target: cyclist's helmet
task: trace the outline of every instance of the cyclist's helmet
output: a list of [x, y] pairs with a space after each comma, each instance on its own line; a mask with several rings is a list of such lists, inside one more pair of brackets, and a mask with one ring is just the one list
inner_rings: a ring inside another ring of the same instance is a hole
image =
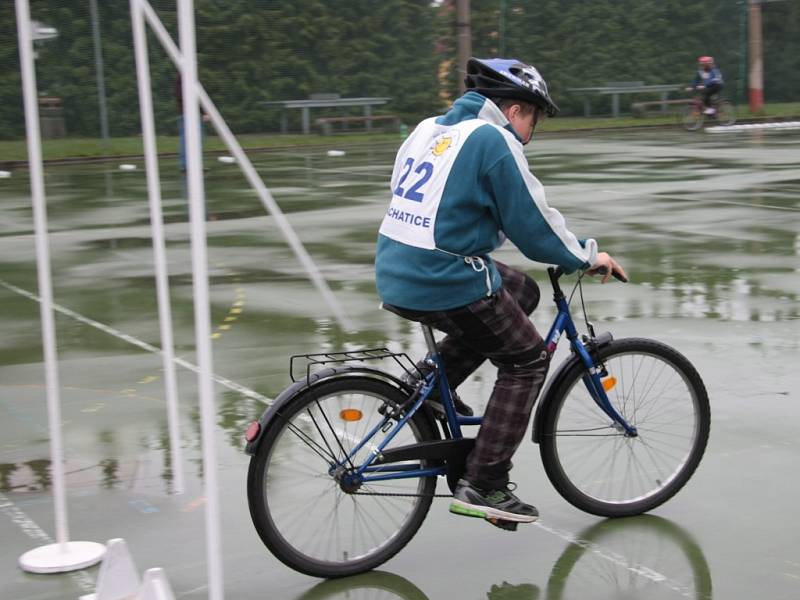
[[698, 59], [699, 64], [704, 65], [713, 65], [714, 61], [713, 57], [704, 55], [705, 56], [700, 56]]
[[553, 116], [560, 110], [549, 96], [546, 83], [535, 67], [521, 62], [515, 59], [480, 59], [472, 57], [468, 60], [465, 80], [466, 88], [491, 98], [506, 98], [515, 99], [530, 103], [543, 109], [548, 116]]

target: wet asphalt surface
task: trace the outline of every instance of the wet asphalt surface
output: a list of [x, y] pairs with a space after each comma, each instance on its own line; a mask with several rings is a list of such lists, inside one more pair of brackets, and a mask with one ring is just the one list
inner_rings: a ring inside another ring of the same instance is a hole
[[[544, 474], [536, 447], [526, 440], [516, 455], [513, 474], [521, 498], [537, 505], [542, 520], [513, 534], [448, 513], [446, 500], [436, 500], [420, 532], [404, 550], [374, 573], [328, 583], [292, 572], [267, 553], [250, 523], [245, 492], [248, 458], [242, 451], [244, 429], [289, 382], [288, 355], [383, 345], [418, 358], [423, 353], [423, 339], [416, 327], [378, 308], [372, 268], [376, 230], [385, 208], [395, 145], [358, 146], [334, 158], [321, 149], [254, 154], [254, 163], [359, 331], [342, 333], [237, 167], [207, 157], [208, 231], [214, 373], [253, 392], [218, 383], [216, 394], [224, 579], [227, 598], [491, 599], [506, 600], [609, 598], [794, 599], [800, 597], [800, 526], [796, 517], [800, 418], [797, 365], [800, 330], [800, 137], [795, 133], [690, 134], [654, 131], [542, 137], [528, 148], [533, 170], [578, 237], [592, 237], [624, 263], [632, 282], [584, 287], [590, 320], [617, 336], [653, 337], [676, 347], [695, 364], [709, 389], [713, 426], [707, 452], [695, 476], [677, 496], [645, 517], [608, 521], [578, 511], [557, 495]], [[131, 344], [131, 338], [158, 346], [159, 338], [144, 170], [141, 161], [137, 171], [119, 172], [116, 163], [47, 167], [46, 180], [55, 301], [65, 310], [56, 315], [71, 540], [103, 541], [124, 537], [140, 570], [163, 566], [177, 598], [207, 598], [200, 424], [195, 372], [178, 367], [186, 491], [173, 493], [160, 356]], [[98, 568], [64, 575], [30, 575], [15, 566], [20, 554], [55, 537], [39, 312], [27, 171], [19, 170], [0, 182], [0, 322], [0, 597], [18, 600], [74, 598], [93, 591]], [[164, 161], [162, 175], [176, 354], [194, 364], [191, 270], [184, 184], [175, 162]], [[492, 388], [493, 368], [485, 365], [459, 392], [479, 411]], [[531, 273], [546, 291], [543, 266], [528, 262], [508, 245], [496, 257]], [[545, 294], [533, 322], [545, 330], [555, 313]]]

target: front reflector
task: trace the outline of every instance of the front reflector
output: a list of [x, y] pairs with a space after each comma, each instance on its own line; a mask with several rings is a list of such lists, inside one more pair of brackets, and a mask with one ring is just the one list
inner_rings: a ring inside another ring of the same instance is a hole
[[260, 423], [257, 421], [253, 421], [248, 426], [245, 433], [245, 437], [248, 442], [251, 442], [257, 438], [260, 432]]
[[603, 387], [606, 392], [610, 391], [616, 386], [617, 382], [616, 378], [612, 376], [608, 376], [602, 380]]
[[363, 413], [357, 409], [348, 408], [340, 411], [340, 416], [342, 420], [347, 421], [359, 421], [363, 417]]

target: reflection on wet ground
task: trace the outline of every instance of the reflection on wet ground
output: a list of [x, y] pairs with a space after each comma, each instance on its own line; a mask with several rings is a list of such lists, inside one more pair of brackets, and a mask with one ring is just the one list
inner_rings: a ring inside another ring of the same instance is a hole
[[[651, 515], [645, 515], [634, 519], [608, 520], [597, 523], [574, 536], [553, 565], [549, 576], [542, 586], [526, 582], [514, 583], [507, 581], [492, 584], [482, 593], [478, 592], [468, 597], [490, 600], [562, 600], [566, 598], [666, 598], [681, 597], [700, 600], [713, 599], [712, 579], [709, 566], [701, 549], [688, 533], [673, 522]], [[294, 600], [364, 599], [433, 600], [408, 579], [387, 571], [374, 571], [362, 575], [322, 582], [301, 594]], [[453, 575], [453, 584], [457, 587], [457, 575]], [[449, 577], [443, 574], [446, 584]]]
[[[693, 481], [654, 516], [606, 522], [573, 510], [551, 490], [530, 442], [517, 453], [515, 473], [522, 498], [534, 500], [544, 516], [541, 524], [513, 535], [451, 516], [437, 503], [416, 539], [379, 572], [323, 584], [288, 570], [265, 552], [250, 523], [244, 494], [248, 458], [241, 452], [243, 430], [289, 382], [288, 355], [381, 345], [419, 357], [424, 345], [415, 326], [377, 308], [372, 265], [377, 225], [387, 205], [386, 192], [395, 146], [356, 146], [340, 157], [328, 157], [325, 149], [256, 154], [252, 159], [359, 330], [355, 335], [341, 332], [236, 166], [209, 161], [207, 174], [209, 254], [226, 579], [229, 598], [479, 598], [520, 600], [532, 598], [712, 598], [794, 598], [800, 595], [800, 568], [791, 500], [800, 489], [784, 475], [796, 471], [798, 411], [795, 372], [800, 320], [800, 139], [790, 133], [707, 136], [660, 132], [545, 137], [526, 148], [551, 202], [563, 212], [574, 231], [619, 256], [632, 278], [631, 285], [584, 286], [588, 311], [599, 330], [611, 329], [616, 336], [653, 336], [677, 347], [697, 365], [711, 394], [713, 423], [710, 447]], [[144, 171], [121, 172], [110, 164], [48, 167], [46, 171], [58, 337], [71, 530], [75, 539], [125, 537], [141, 568], [164, 566], [179, 598], [206, 596], [200, 427], [194, 372], [178, 370], [187, 492], [173, 495], [160, 356], [148, 350], [159, 343]], [[13, 567], [20, 553], [38, 545], [53, 528], [49, 454], [30, 204], [26, 172], [18, 171], [0, 185], [0, 296], [3, 308], [0, 348], [0, 527], [4, 598], [63, 598], [91, 592], [91, 578], [30, 576]], [[174, 162], [161, 165], [176, 352], [186, 365], [195, 362], [188, 218], [184, 184]], [[494, 379], [489, 365], [463, 386], [461, 395], [480, 411]], [[531, 272], [543, 286], [542, 268], [525, 261], [513, 247], [502, 247], [497, 258]], [[553, 308], [544, 301], [534, 320], [541, 326], [553, 319]]]

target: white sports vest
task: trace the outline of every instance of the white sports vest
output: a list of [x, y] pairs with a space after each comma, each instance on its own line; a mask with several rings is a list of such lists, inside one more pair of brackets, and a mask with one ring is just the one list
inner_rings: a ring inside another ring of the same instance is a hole
[[486, 120], [470, 119], [451, 126], [437, 125], [434, 119], [428, 119], [420, 124], [398, 154], [391, 181], [393, 196], [388, 210], [381, 224], [380, 233], [392, 239], [417, 248], [436, 249], [434, 230], [438, 210], [444, 189], [454, 163], [467, 138], [479, 127], [486, 124]]

